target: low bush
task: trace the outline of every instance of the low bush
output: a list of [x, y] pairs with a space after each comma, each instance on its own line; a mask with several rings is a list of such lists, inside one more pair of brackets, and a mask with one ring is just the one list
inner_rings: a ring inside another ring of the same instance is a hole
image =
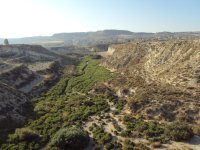
[[175, 122], [171, 124], [166, 127], [165, 133], [171, 140], [180, 141], [186, 140], [190, 139], [193, 135], [193, 131], [192, 130], [186, 123], [179, 122]]
[[114, 143], [110, 142], [112, 143], [108, 143], [105, 145], [105, 149], [108, 150], [114, 149], [115, 147]]
[[119, 132], [123, 131], [122, 130], [122, 129], [119, 124], [115, 121], [113, 124], [114, 128]]
[[113, 115], [119, 115], [120, 114], [120, 110], [113, 110]]
[[131, 130], [126, 130], [128, 129], [124, 130], [120, 133], [120, 136], [125, 137], [130, 137], [131, 135]]
[[174, 122], [168, 125], [166, 124], [161, 124], [157, 122], [153, 122], [151, 121], [145, 122], [145, 121], [141, 119], [137, 119], [131, 116], [125, 116], [124, 118], [124, 122], [128, 130], [131, 130], [139, 133], [139, 135], [144, 137], [151, 141], [158, 141], [165, 142], [169, 140], [180, 141], [189, 139], [193, 136], [193, 132], [189, 125], [186, 124], [181, 122]]
[[96, 127], [95, 127], [93, 131], [92, 131], [94, 139], [100, 144], [105, 144], [111, 142], [112, 138], [112, 135], [111, 134], [104, 131], [104, 129], [98, 126]]
[[119, 111], [123, 110], [124, 107], [127, 102], [125, 101], [127, 100], [121, 99], [120, 99], [116, 101], [115, 105], [118, 111], [119, 109]]
[[135, 149], [135, 145], [132, 141], [128, 140], [125, 140], [124, 143], [123, 150], [134, 150]]
[[105, 149], [108, 150], [121, 150], [122, 149], [122, 145], [119, 143], [115, 141], [114, 143], [114, 141], [112, 142], [106, 143], [105, 145]]
[[13, 141], [19, 142], [24, 141], [29, 142], [33, 141], [38, 138], [39, 138], [39, 135], [34, 131], [28, 128], [19, 128], [21, 129], [16, 129], [14, 134], [10, 136], [10, 140]]
[[53, 146], [59, 147], [61, 149], [67, 149], [72, 150], [77, 149], [75, 150], [80, 150], [84, 148], [88, 145], [89, 140], [89, 136], [79, 128], [77, 127], [70, 127], [68, 128], [60, 129], [54, 136], [52, 139], [51, 144]]

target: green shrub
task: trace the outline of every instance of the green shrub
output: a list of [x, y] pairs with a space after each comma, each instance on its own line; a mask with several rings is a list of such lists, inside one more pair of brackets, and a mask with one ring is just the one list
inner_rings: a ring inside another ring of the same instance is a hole
[[115, 129], [119, 132], [123, 131], [122, 130], [122, 129], [118, 123], [116, 122], [114, 122], [113, 125]]
[[70, 127], [68, 128], [60, 129], [54, 136], [52, 139], [51, 144], [52, 146], [56, 146], [62, 149], [67, 149], [72, 150], [76, 149], [77, 150], [81, 149], [80, 150], [84, 148], [88, 145], [89, 139], [88, 135], [79, 128], [77, 127]]
[[125, 139], [124, 144], [123, 150], [134, 150], [135, 148], [134, 149], [135, 145], [132, 141], [128, 140], [126, 140]]
[[159, 122], [151, 122], [153, 121], [145, 122], [145, 121], [141, 119], [137, 119], [133, 117], [129, 116], [125, 116], [124, 118], [124, 122], [126, 125], [127, 129], [131, 135], [131, 132], [129, 131], [134, 131], [139, 134], [138, 135], [146, 138], [151, 141], [163, 141], [167, 140], [167, 138], [165, 134], [165, 126], [162, 124], [157, 123]]
[[[159, 123], [153, 122], [148, 122], [148, 130], [147, 128], [144, 132], [144, 134], [148, 139], [154, 137], [160, 137], [157, 139], [160, 139], [164, 133], [164, 129]], [[155, 138], [154, 140], [156, 140]]]
[[98, 126], [96, 127], [94, 127], [96, 128], [92, 131], [94, 139], [99, 143], [101, 144], [105, 144], [111, 142], [112, 138], [112, 135], [111, 134], [104, 131], [104, 129]]
[[28, 128], [19, 128], [21, 129], [16, 129], [14, 135], [11, 135], [10, 138], [11, 141], [19, 141], [17, 142], [25, 141], [29, 142], [33, 141], [38, 138], [39, 138], [39, 135], [34, 131]]
[[93, 131], [94, 127], [92, 126], [90, 126], [89, 129], [89, 131]]
[[113, 115], [119, 115], [120, 114], [120, 110], [113, 110]]
[[110, 142], [112, 143], [108, 143], [105, 145], [105, 149], [108, 150], [114, 149], [115, 146], [114, 143]]
[[175, 122], [171, 124], [166, 127], [166, 129], [165, 133], [171, 140], [180, 141], [186, 140], [190, 139], [193, 135], [193, 131], [192, 130], [186, 123], [179, 122]]
[[130, 137], [131, 135], [131, 131], [129, 130], [123, 130], [120, 134], [120, 136], [125, 137]]
[[120, 100], [117, 100], [115, 105], [116, 107], [119, 111], [123, 110], [124, 107], [127, 102], [125, 101], [127, 100], [122, 99], [118, 99]]

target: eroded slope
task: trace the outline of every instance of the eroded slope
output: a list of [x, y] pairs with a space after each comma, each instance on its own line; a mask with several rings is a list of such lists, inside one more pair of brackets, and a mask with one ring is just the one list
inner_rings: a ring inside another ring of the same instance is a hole
[[29, 100], [26, 95], [25, 95], [17, 90], [6, 85], [2, 83], [0, 83], [0, 132], [4, 130], [10, 129], [23, 124], [24, 123], [26, 114], [28, 114], [30, 106]]
[[200, 115], [199, 88], [200, 46], [200, 42], [197, 40], [189, 40], [185, 41], [175, 40], [170, 40], [166, 41], [155, 41], [132, 43], [116, 45], [111, 46], [103, 63], [103, 65], [113, 71], [116, 71], [122, 74], [108, 84], [115, 89], [119, 96], [125, 97], [129, 100], [131, 112], [149, 119], [167, 120], [171, 121], [176, 119], [199, 123]]

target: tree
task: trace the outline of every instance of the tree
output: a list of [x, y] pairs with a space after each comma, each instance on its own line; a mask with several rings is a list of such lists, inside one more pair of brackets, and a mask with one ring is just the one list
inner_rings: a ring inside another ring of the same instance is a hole
[[8, 39], [4, 39], [4, 45], [9, 45]]

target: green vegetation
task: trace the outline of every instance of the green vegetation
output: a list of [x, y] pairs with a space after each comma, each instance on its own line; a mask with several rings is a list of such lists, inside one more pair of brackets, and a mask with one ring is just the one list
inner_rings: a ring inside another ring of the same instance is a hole
[[133, 141], [129, 140], [125, 140], [123, 144], [123, 150], [146, 150], [150, 148], [146, 148], [148, 147], [144, 144], [142, 143], [134, 143]]
[[72, 92], [76, 91], [85, 93], [92, 89], [93, 85], [98, 82], [101, 81], [105, 81], [112, 78], [112, 74], [107, 70], [103, 67], [98, 65], [99, 63], [99, 61], [90, 57], [87, 57], [78, 65], [77, 70], [80, 75], [71, 79], [68, 84], [67, 89], [66, 87], [66, 92]]
[[122, 145], [115, 140], [117, 139], [113, 139], [112, 135], [111, 134], [106, 132], [103, 128], [104, 127], [101, 127], [95, 124], [93, 124], [93, 125], [89, 127], [91, 132], [92, 132], [93, 136], [93, 137], [98, 144], [103, 145], [106, 150], [117, 149], [121, 149], [122, 147]]
[[119, 100], [115, 102], [115, 103], [116, 110], [117, 108], [120, 112], [124, 107], [127, 102], [125, 101], [127, 100], [122, 99], [119, 99]]
[[[187, 124], [179, 122], [175, 122], [168, 125], [164, 124], [159, 124], [161, 123], [151, 121], [145, 122], [145, 121], [141, 119], [137, 119], [133, 117], [129, 116], [125, 116], [124, 119], [124, 123], [126, 124], [127, 130], [138, 133], [138, 135], [144, 137], [149, 140], [152, 141], [158, 141], [165, 142], [169, 140], [173, 140], [178, 141], [190, 139], [193, 135], [192, 129]], [[130, 135], [130, 132], [129, 133]]]
[[132, 141], [128, 140], [125, 140], [124, 143], [123, 150], [134, 150], [135, 149], [135, 145]]
[[30, 142], [35, 140], [39, 138], [39, 135], [34, 131], [28, 128], [19, 128], [21, 129], [16, 129], [14, 134], [10, 136], [10, 139], [17, 142], [25, 141], [29, 141]]
[[88, 135], [83, 131], [80, 128], [76, 127], [70, 127], [68, 128], [64, 128], [59, 130], [54, 136], [51, 141], [52, 148], [54, 146], [61, 148], [59, 149], [73, 149], [80, 150], [84, 148], [88, 145], [89, 139]]
[[112, 138], [112, 135], [104, 131], [104, 129], [98, 126], [96, 126], [92, 131], [94, 139], [100, 144], [105, 144], [111, 142]]
[[[89, 92], [93, 87], [96, 83], [107, 80], [112, 78], [112, 74], [107, 70], [103, 67], [99, 66], [99, 60], [93, 59], [90, 57], [86, 57], [79, 65], [77, 68], [78, 75], [74, 76], [70, 78], [64, 75], [60, 81], [46, 93], [40, 98], [35, 102], [35, 115], [32, 120], [29, 120], [25, 127], [28, 130], [22, 129], [17, 129], [15, 133], [10, 135], [6, 142], [0, 148], [1, 149], [18, 149], [22, 150], [33, 149], [39, 149], [45, 147], [53, 140], [54, 141], [60, 137], [65, 136], [66, 130], [71, 128], [73, 126], [81, 126], [83, 121], [87, 121], [88, 117], [95, 114], [100, 114], [101, 111], [105, 111], [109, 109], [109, 105], [107, 103], [105, 99], [102, 95], [98, 95]], [[61, 143], [57, 145], [53, 142], [55, 144], [50, 144], [50, 146], [58, 146], [58, 149]], [[108, 135], [103, 141], [106, 141], [111, 137]], [[35, 138], [35, 141], [30, 139]], [[63, 144], [66, 145], [65, 141]]]
[[131, 130], [126, 129], [124, 130], [120, 133], [120, 136], [125, 137], [130, 137], [131, 135]]
[[186, 124], [181, 122], [175, 122], [167, 126], [165, 133], [166, 135], [170, 137], [171, 140], [180, 141], [186, 140], [191, 138], [193, 136], [193, 132], [191, 128]]
[[113, 124], [114, 128], [118, 131], [116, 132], [121, 132], [122, 130], [122, 129], [116, 120], [111, 121], [113, 122]]
[[122, 144], [119, 143], [115, 141], [108, 143], [105, 145], [105, 149], [108, 150], [121, 150], [122, 148]]
[[118, 115], [123, 109], [127, 102], [125, 99], [118, 98], [116, 95], [110, 93], [106, 95], [106, 98], [109, 99], [109, 102], [112, 102], [117, 110], [112, 112], [114, 113], [112, 114]]
[[8, 141], [6, 141], [10, 144], [3, 144], [1, 147], [1, 149], [6, 150], [16, 150], [20, 149], [18, 150], [33, 149], [39, 149], [39, 144], [38, 144], [40, 140], [43, 140], [40, 137], [40, 136], [37, 132], [32, 130], [33, 129], [26, 128], [22, 128], [20, 129], [16, 129], [14, 134], [11, 134], [9, 137]]

